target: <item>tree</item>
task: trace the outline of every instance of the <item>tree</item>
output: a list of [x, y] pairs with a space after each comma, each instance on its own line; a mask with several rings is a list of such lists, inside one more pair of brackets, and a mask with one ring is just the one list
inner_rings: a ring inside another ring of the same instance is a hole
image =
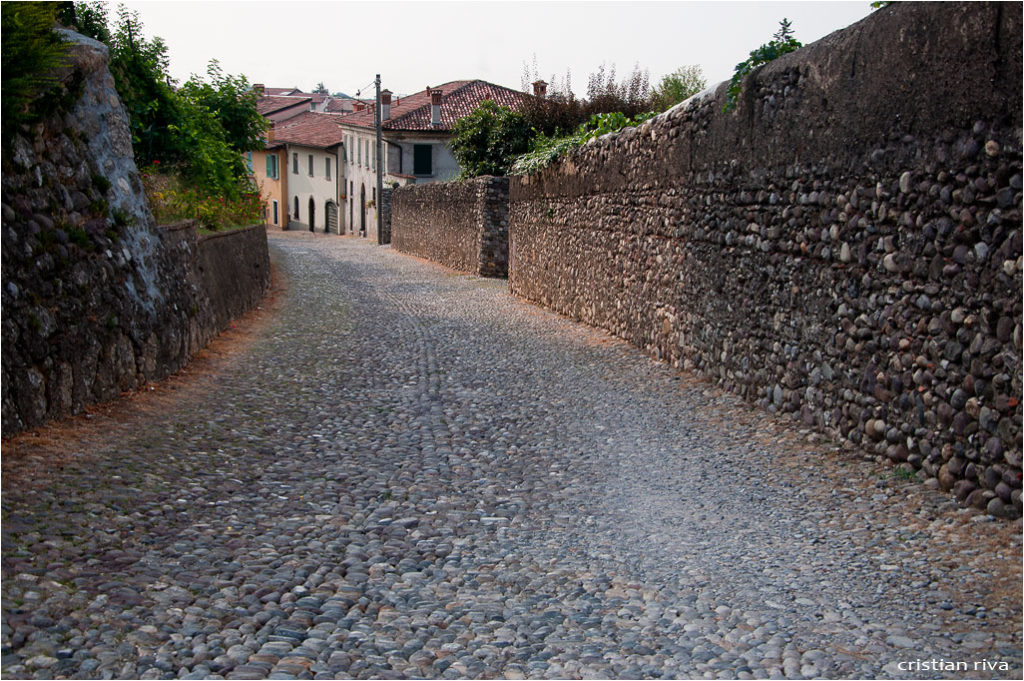
[[257, 94], [251, 88], [246, 78], [242, 75], [234, 76], [224, 73], [218, 61], [215, 59], [210, 61], [207, 69], [208, 83], [193, 75], [179, 90], [180, 95], [212, 112], [223, 128], [225, 141], [236, 151], [240, 153], [264, 148], [264, 133], [267, 127], [266, 119], [256, 109]]
[[603, 63], [597, 71], [588, 77], [587, 99], [583, 109], [586, 118], [598, 114], [619, 112], [630, 118], [650, 109], [650, 94], [649, 77], [646, 70], [642, 71], [636, 64], [631, 75], [620, 83], [616, 82], [616, 72], [614, 63], [607, 70]]
[[318, 94], [328, 95], [330, 94], [328, 89], [325, 85], [323, 81], [320, 81], [317, 85], [313, 92], [313, 93]]
[[169, 83], [167, 47], [159, 37], [149, 40], [143, 36], [142, 25], [137, 13], [120, 6], [116, 23], [108, 44], [110, 51], [110, 69], [119, 95], [128, 113], [136, 160], [139, 165], [149, 165], [153, 160], [176, 161], [187, 157], [188, 149], [182, 149], [176, 139], [172, 128], [180, 118], [179, 100]]
[[682, 66], [675, 71], [663, 77], [660, 83], [651, 93], [651, 107], [654, 111], [663, 112], [706, 88], [706, 83], [699, 65]]
[[60, 2], [57, 17], [63, 24], [86, 36], [106, 44], [110, 42], [111, 36], [108, 24], [108, 9], [106, 3], [99, 0], [91, 2]]
[[167, 48], [161, 38], [145, 39], [138, 13], [119, 6], [116, 26], [109, 37], [110, 67], [118, 93], [128, 114], [136, 163], [142, 167], [159, 162], [163, 168], [173, 168], [183, 177], [207, 192], [235, 198], [248, 188], [248, 174], [240, 152], [262, 147], [263, 122], [255, 107], [255, 97], [244, 78], [224, 74], [215, 60], [207, 69], [212, 83], [205, 83], [193, 76], [179, 91], [174, 89], [168, 71]]
[[500, 106], [491, 100], [484, 100], [471, 114], [457, 121], [453, 127], [454, 135], [450, 143], [451, 151], [462, 168], [461, 177], [474, 177], [482, 175], [506, 175], [515, 157], [529, 150], [533, 132], [524, 116], [508, 107]]

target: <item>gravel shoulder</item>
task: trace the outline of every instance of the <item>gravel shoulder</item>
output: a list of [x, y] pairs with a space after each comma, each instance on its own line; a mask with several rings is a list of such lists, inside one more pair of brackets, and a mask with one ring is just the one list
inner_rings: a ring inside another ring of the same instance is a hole
[[840, 450], [795, 425], [650, 359], [628, 345], [508, 296], [504, 282], [464, 275], [350, 238], [287, 232], [270, 234], [274, 262], [288, 282], [273, 307], [245, 329], [190, 380], [164, 384], [128, 405], [3, 443], [3, 678], [1021, 678], [1021, 522], [992, 521], [852, 450]]

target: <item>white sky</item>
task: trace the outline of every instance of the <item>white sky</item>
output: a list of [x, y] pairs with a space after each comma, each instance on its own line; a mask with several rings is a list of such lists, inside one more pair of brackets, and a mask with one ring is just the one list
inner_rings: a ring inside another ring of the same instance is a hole
[[207, 62], [216, 57], [226, 73], [245, 75], [251, 83], [311, 90], [322, 80], [330, 91], [372, 96], [374, 75], [380, 72], [383, 86], [403, 95], [451, 80], [478, 78], [520, 90], [524, 66], [536, 62], [541, 78], [563, 80], [568, 67], [576, 94], [585, 95], [587, 76], [603, 64], [614, 65], [620, 82], [638, 64], [649, 71], [651, 85], [682, 65], [699, 64], [710, 86], [731, 77], [734, 66], [748, 57], [749, 51], [770, 40], [782, 17], [791, 20], [796, 38], [807, 44], [860, 20], [871, 12], [869, 0], [850, 2], [535, 2], [444, 2], [428, 1], [326, 2], [149, 0], [123, 3], [138, 11], [147, 36], [161, 36], [168, 46], [172, 77], [184, 82], [192, 73], [205, 74]]

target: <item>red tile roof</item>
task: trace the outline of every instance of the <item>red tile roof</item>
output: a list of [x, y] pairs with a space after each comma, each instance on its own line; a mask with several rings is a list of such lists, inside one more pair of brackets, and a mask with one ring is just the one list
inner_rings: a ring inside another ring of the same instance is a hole
[[299, 95], [306, 94], [297, 88], [280, 88], [264, 87], [263, 94], [267, 96], [276, 96]]
[[[457, 120], [470, 114], [483, 101], [489, 99], [500, 105], [518, 109], [529, 95], [521, 92], [480, 80], [460, 80], [439, 85], [430, 89], [442, 91], [441, 114], [441, 125], [431, 126], [431, 103], [429, 91], [425, 90], [406, 97], [393, 97], [390, 109], [390, 120], [381, 122], [384, 130], [433, 131], [449, 132]], [[372, 104], [367, 109], [347, 115], [343, 119], [345, 123], [368, 127], [374, 127], [374, 112]]]
[[274, 129], [274, 142], [267, 145], [271, 147], [278, 146], [286, 143], [325, 149], [343, 142], [344, 132], [338, 123], [345, 118], [335, 114], [311, 112], [305, 112], [277, 124]]
[[257, 110], [260, 114], [265, 116], [290, 107], [305, 103], [307, 106], [310, 101], [310, 96], [267, 96], [259, 97], [256, 104]]
[[353, 111], [353, 100], [347, 99], [334, 98], [329, 101], [326, 108], [327, 112], [334, 113], [348, 113]]

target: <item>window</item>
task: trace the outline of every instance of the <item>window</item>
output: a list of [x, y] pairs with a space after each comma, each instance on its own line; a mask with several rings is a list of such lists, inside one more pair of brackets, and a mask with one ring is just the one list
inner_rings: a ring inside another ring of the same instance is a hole
[[308, 154], [308, 168], [309, 176], [312, 177], [314, 176], [314, 158], [312, 154]]
[[279, 179], [278, 158], [276, 154], [268, 154], [266, 157], [266, 174], [268, 179]]
[[279, 221], [279, 208], [277, 200], [272, 200], [272, 212], [273, 220], [272, 224], [277, 225]]
[[331, 179], [331, 166], [332, 166], [330, 158], [325, 158], [325, 175], [327, 179]]
[[432, 175], [432, 145], [428, 144], [414, 144], [413, 175]]
[[358, 148], [357, 151], [357, 159], [358, 165], [362, 166], [362, 158], [363, 140], [358, 138], [357, 143]]
[[296, 195], [293, 200], [294, 202], [294, 208], [293, 215], [294, 219], [299, 220], [299, 200]]
[[298, 155], [297, 153], [293, 153], [293, 174], [297, 174], [299, 173], [298, 166]]
[[246, 152], [246, 162], [248, 170], [251, 174], [253, 171], [253, 155], [251, 151]]

